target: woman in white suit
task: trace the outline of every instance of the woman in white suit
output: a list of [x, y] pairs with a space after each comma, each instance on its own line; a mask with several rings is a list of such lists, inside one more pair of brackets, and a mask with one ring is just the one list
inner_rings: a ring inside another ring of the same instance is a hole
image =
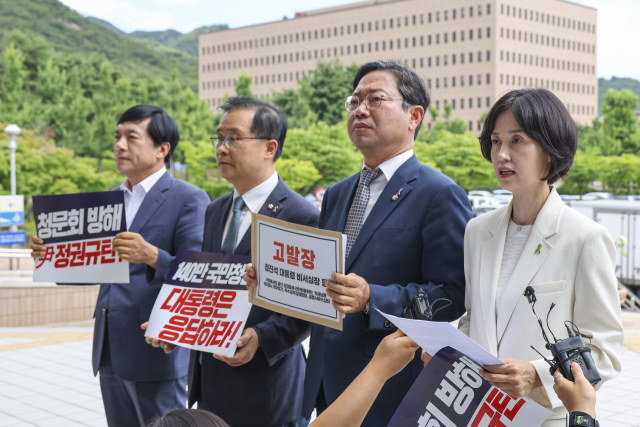
[[549, 90], [528, 88], [509, 92], [496, 103], [488, 114], [480, 139], [483, 156], [491, 161], [501, 187], [514, 193], [511, 204], [471, 220], [466, 229], [464, 244], [464, 265], [466, 278], [465, 315], [459, 322], [460, 330], [502, 360], [506, 365], [492, 367], [493, 374], [483, 373], [484, 377], [497, 387], [513, 396], [527, 396], [557, 413], [542, 426], [547, 427], [564, 426], [566, 411], [553, 389], [555, 379], [549, 372], [549, 365], [532, 349], [532, 345], [550, 359], [539, 325], [523, 292], [527, 286], [533, 286], [537, 298], [536, 311], [544, 318], [553, 302], [555, 306], [548, 322], [557, 338], [566, 338], [565, 319], [574, 322], [584, 337], [591, 340], [591, 352], [603, 383], [619, 374], [623, 332], [615, 271], [615, 245], [606, 229], [563, 203], [552, 184], [569, 173], [577, 147], [578, 133], [575, 123], [561, 101]]

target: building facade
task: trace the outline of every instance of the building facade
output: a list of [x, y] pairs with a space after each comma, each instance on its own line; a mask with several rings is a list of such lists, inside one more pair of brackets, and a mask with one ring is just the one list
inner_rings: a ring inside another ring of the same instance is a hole
[[[378, 59], [394, 59], [412, 67], [425, 81], [431, 92], [432, 103], [442, 114], [445, 103], [452, 107], [452, 117], [461, 117], [474, 132], [481, 128], [481, 117], [498, 97], [508, 90], [527, 86], [548, 88], [565, 103], [577, 123], [587, 124], [597, 115], [598, 96], [596, 66], [597, 10], [561, 0], [540, 0], [534, 3], [517, 0], [374, 0], [300, 13], [291, 19], [199, 35], [199, 97], [208, 101], [211, 109], [220, 105], [224, 96], [236, 94], [234, 84], [240, 73], [247, 73], [253, 79], [253, 94], [267, 97], [273, 92], [296, 86], [298, 80], [312, 72], [317, 62], [338, 59], [344, 64], [361, 64]], [[431, 117], [426, 113], [425, 122], [430, 126]]]

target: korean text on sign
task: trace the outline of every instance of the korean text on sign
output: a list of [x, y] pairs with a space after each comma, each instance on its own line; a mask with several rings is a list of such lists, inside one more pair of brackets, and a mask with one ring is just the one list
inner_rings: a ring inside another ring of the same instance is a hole
[[156, 337], [164, 341], [196, 350], [227, 355], [233, 355], [236, 349], [236, 343], [244, 329], [251, 305], [248, 301], [248, 292], [242, 279], [250, 258], [234, 255], [206, 253], [181, 250], [174, 261], [154, 306], [146, 336]]
[[124, 197], [121, 191], [74, 194], [34, 197], [34, 214], [39, 237], [45, 241], [45, 256], [36, 259], [34, 270], [34, 281], [52, 281], [66, 283], [129, 283], [129, 263], [119, 258], [113, 249], [112, 242], [115, 235], [126, 230], [124, 223]]

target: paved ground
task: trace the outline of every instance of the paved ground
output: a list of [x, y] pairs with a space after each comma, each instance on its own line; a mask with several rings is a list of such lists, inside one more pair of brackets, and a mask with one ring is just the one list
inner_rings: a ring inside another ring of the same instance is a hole
[[[97, 427], [106, 426], [98, 379], [92, 375], [91, 362], [91, 348], [92, 328], [91, 321], [74, 324], [54, 325], [44, 327], [0, 328], [0, 427], [25, 426], [53, 427], [58, 426], [86, 426]], [[624, 321], [627, 337], [622, 359], [623, 367], [622, 374], [602, 387], [598, 392], [597, 416], [602, 427], [640, 426], [640, 315], [624, 314]]]

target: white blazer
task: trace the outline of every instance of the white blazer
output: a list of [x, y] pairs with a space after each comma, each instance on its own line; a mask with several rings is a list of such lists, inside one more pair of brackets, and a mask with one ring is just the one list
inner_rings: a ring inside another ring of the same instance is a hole
[[[608, 230], [585, 216], [566, 206], [553, 188], [551, 193], [538, 215], [520, 258], [504, 290], [496, 311], [496, 294], [505, 244], [506, 234], [512, 211], [511, 204], [471, 220], [467, 225], [464, 242], [464, 264], [466, 280], [465, 306], [468, 313], [458, 322], [460, 330], [499, 358], [512, 358], [532, 362], [544, 386], [533, 390], [529, 397], [557, 413], [542, 426], [549, 427], [562, 425], [566, 411], [553, 389], [554, 381], [549, 372], [549, 366], [530, 346], [551, 358], [551, 353], [546, 348], [539, 325], [523, 292], [529, 284], [535, 289], [537, 298], [536, 311], [546, 325], [546, 316], [552, 302], [556, 304], [548, 321], [557, 338], [567, 338], [567, 331], [563, 324], [564, 320], [571, 320], [579, 327], [582, 335], [591, 339], [591, 353], [602, 379], [600, 385], [618, 375], [621, 370], [620, 359], [624, 337], [615, 271], [616, 249]], [[540, 244], [540, 253], [534, 253]]]

